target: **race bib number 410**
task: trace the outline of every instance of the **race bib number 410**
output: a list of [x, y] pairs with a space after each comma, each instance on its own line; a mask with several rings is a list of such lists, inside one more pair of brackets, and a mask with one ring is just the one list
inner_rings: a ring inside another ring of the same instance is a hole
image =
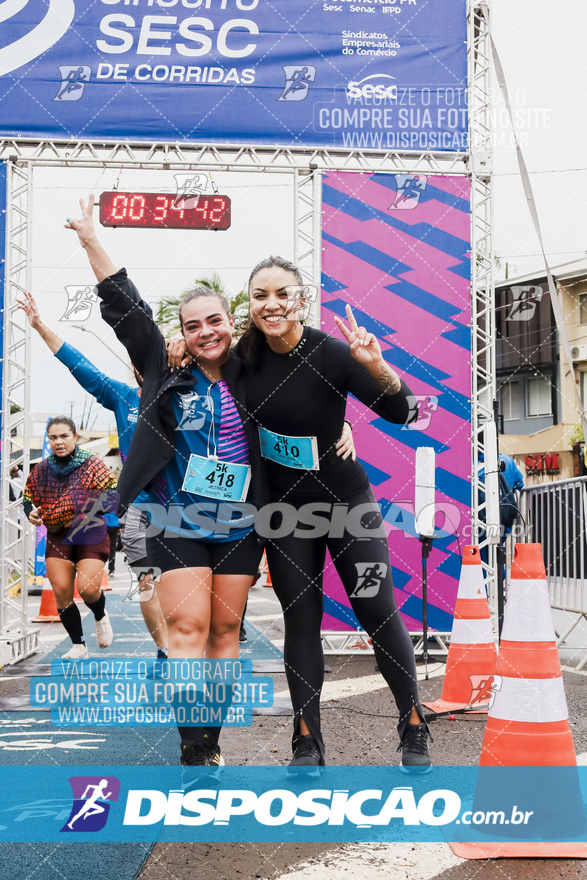
[[287, 467], [315, 471], [319, 470], [319, 462], [317, 440], [316, 436], [296, 437], [277, 434], [259, 426], [259, 432], [262, 456], [272, 461]]
[[184, 479], [182, 488], [189, 493], [220, 500], [236, 502], [245, 502], [251, 477], [251, 466], [212, 459], [192, 454], [190, 458]]

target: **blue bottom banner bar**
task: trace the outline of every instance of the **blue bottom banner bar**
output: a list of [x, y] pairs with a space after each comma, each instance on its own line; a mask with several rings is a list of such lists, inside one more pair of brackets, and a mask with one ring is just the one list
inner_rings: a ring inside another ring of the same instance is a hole
[[0, 809], [0, 839], [9, 842], [125, 842], [129, 841], [292, 842], [416, 842], [587, 841], [587, 825], [584, 802], [587, 789], [587, 767], [500, 767], [496, 768], [436, 767], [426, 773], [413, 773], [397, 767], [355, 767], [299, 768], [297, 775], [289, 775], [287, 767], [207, 767], [103, 767], [43, 767], [5, 767], [0, 770], [3, 803]]

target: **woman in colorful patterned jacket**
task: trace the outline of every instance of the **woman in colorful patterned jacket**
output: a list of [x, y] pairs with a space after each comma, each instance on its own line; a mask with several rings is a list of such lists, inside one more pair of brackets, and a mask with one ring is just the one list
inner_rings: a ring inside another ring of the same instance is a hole
[[113, 634], [105, 604], [105, 597], [100, 588], [105, 564], [109, 554], [109, 540], [103, 513], [115, 509], [117, 503], [116, 478], [97, 455], [76, 446], [78, 436], [74, 422], [66, 416], [58, 416], [48, 421], [47, 432], [52, 454], [37, 464], [28, 477], [24, 492], [23, 504], [26, 516], [34, 526], [45, 525], [47, 529], [46, 569], [56, 600], [59, 616], [73, 644], [71, 649], [64, 655], [66, 659], [82, 659], [89, 653], [84, 639], [80, 613], [74, 601], [74, 587], [76, 575], [79, 593], [95, 618], [98, 646], [105, 649], [112, 642]]

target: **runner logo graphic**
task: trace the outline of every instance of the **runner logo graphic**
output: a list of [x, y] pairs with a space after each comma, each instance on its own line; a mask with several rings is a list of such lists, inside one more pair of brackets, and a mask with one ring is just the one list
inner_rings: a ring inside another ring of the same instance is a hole
[[96, 288], [88, 285], [82, 286], [66, 286], [65, 288], [68, 298], [68, 303], [65, 311], [59, 321], [83, 322], [89, 319], [91, 312], [93, 303], [97, 302]]
[[466, 708], [481, 707], [491, 708], [494, 702], [497, 691], [501, 690], [502, 681], [502, 677], [498, 675], [484, 675], [474, 674], [469, 676], [471, 683], [471, 696]]
[[303, 322], [308, 320], [313, 304], [317, 302], [318, 295], [318, 291], [317, 287], [309, 285], [288, 285], [286, 289], [288, 297], [287, 302], [287, 314], [294, 313], [297, 320]]
[[154, 597], [155, 591], [155, 581], [161, 577], [162, 572], [160, 568], [143, 566], [138, 568], [131, 564], [130, 568], [131, 576], [131, 582], [128, 594], [124, 597], [123, 601], [133, 601], [137, 595], [140, 602], [148, 602]]
[[423, 431], [427, 430], [431, 422], [432, 416], [438, 409], [438, 397], [434, 396], [420, 395], [410, 395], [408, 398], [410, 409], [410, 418], [413, 419], [414, 413], [418, 413], [416, 419], [401, 426], [401, 430], [410, 430]]
[[422, 194], [425, 190], [427, 185], [427, 177], [423, 175], [414, 175], [398, 174], [393, 176], [395, 177], [397, 188], [397, 192], [393, 203], [389, 208], [396, 210], [408, 210], [416, 208], [419, 203]]
[[65, 824], [59, 831], [63, 832], [97, 832], [104, 828], [106, 824], [111, 804], [117, 802], [120, 791], [120, 780], [115, 777], [72, 777], [68, 780], [72, 788], [74, 800], [71, 812]]
[[207, 396], [199, 395], [194, 390], [185, 394], [178, 393], [179, 403], [183, 413], [179, 424], [175, 430], [199, 430], [204, 426], [206, 419], [206, 413], [210, 411], [210, 403]]
[[387, 564], [383, 563], [364, 563], [355, 563], [358, 577], [356, 586], [349, 598], [370, 598], [374, 597], [378, 594], [381, 584], [387, 573]]
[[184, 173], [173, 175], [176, 182], [176, 198], [174, 204], [174, 208], [180, 204], [186, 209], [192, 209], [197, 207], [200, 195], [207, 191], [209, 180], [208, 174], [203, 173]]
[[519, 322], [531, 320], [535, 315], [537, 304], [542, 300], [543, 294], [543, 288], [539, 285], [512, 287], [513, 301], [511, 305], [510, 311], [506, 318], [506, 321], [515, 321]]
[[311, 65], [302, 66], [296, 65], [284, 65], [283, 69], [286, 79], [286, 83], [278, 101], [302, 101], [307, 97], [310, 84], [314, 82], [316, 77], [316, 67]]
[[91, 76], [91, 67], [84, 65], [60, 65], [59, 69], [61, 77], [61, 83], [57, 95], [52, 99], [55, 101], [77, 101], [81, 99], [84, 93], [86, 83], [90, 82]]

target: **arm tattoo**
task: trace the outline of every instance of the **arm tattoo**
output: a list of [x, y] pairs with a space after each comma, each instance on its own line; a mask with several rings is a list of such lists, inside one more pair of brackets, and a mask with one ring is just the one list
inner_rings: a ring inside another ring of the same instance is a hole
[[401, 381], [395, 372], [386, 367], [384, 367], [379, 374], [374, 377], [383, 394], [391, 396], [397, 394], [401, 388]]

